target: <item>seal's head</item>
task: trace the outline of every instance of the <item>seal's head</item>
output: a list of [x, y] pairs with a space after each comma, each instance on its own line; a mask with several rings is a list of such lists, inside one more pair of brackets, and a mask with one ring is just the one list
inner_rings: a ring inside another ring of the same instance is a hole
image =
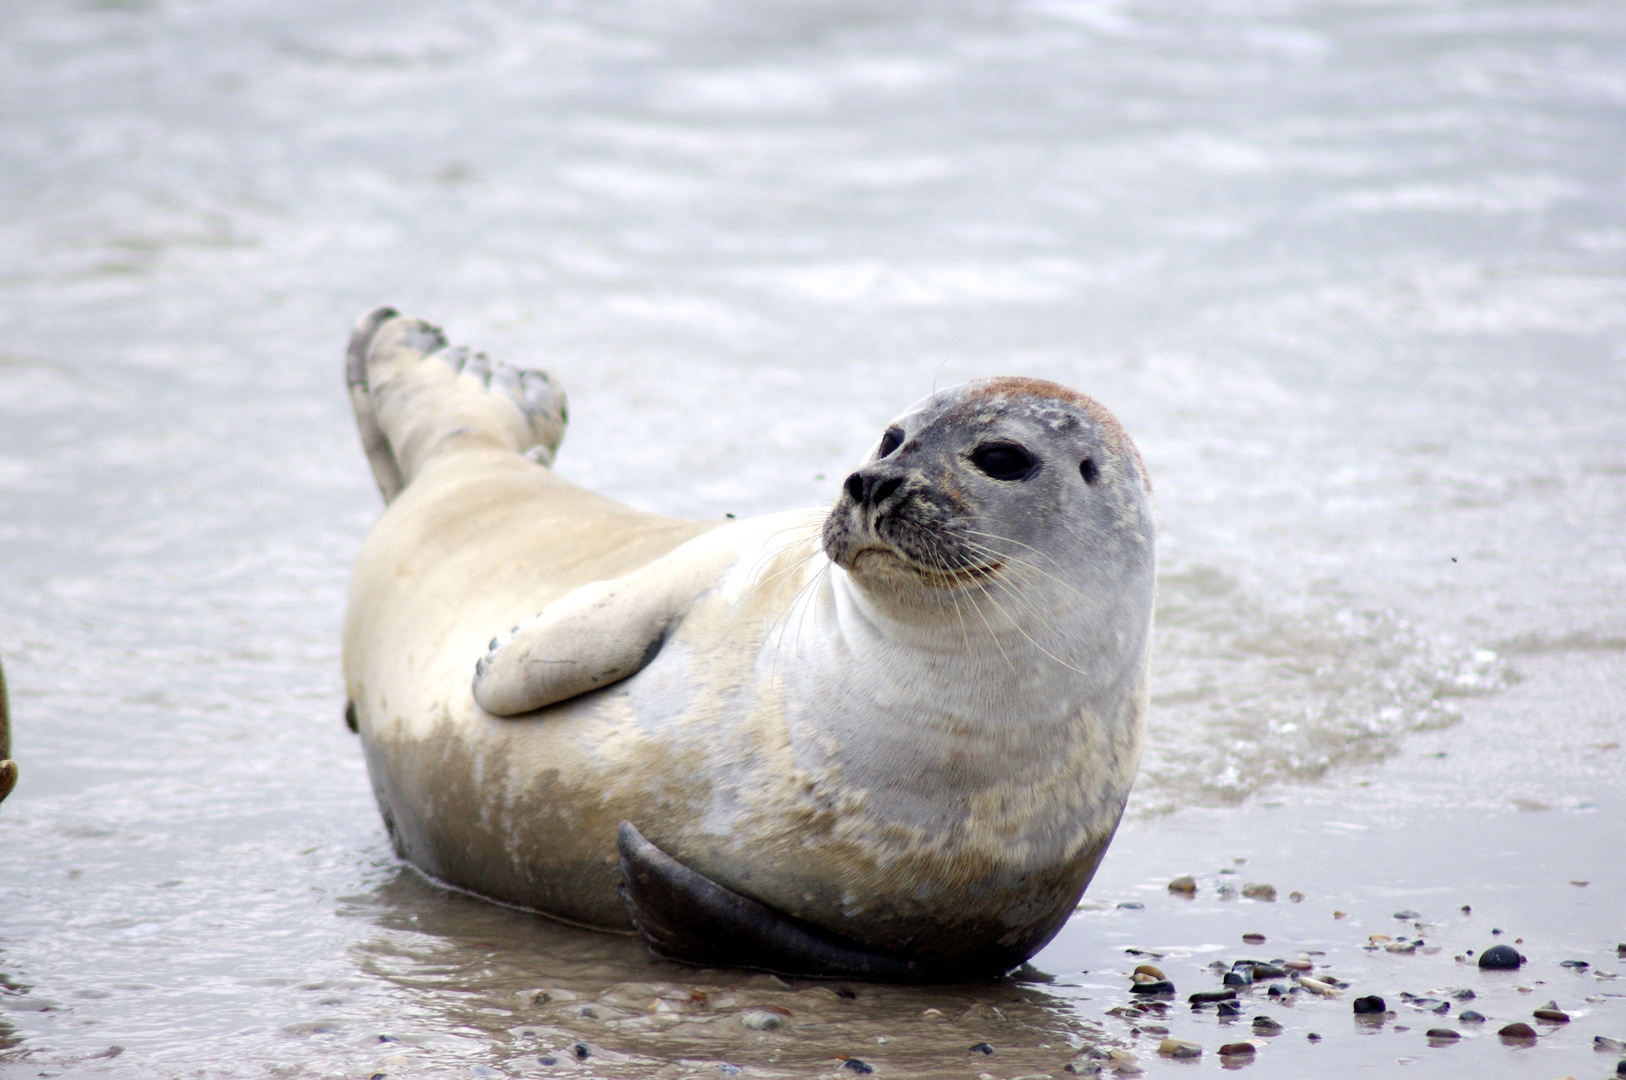
[[1155, 531], [1149, 482], [1135, 446], [1113, 416], [1093, 398], [1058, 384], [1036, 379], [1003, 377], [967, 383], [932, 395], [890, 424], [865, 463], [847, 478], [822, 531], [825, 552], [865, 594], [897, 614], [987, 597], [999, 602], [979, 615], [1014, 622], [1052, 622], [1063, 610], [1096, 609], [1128, 595], [1150, 599]]

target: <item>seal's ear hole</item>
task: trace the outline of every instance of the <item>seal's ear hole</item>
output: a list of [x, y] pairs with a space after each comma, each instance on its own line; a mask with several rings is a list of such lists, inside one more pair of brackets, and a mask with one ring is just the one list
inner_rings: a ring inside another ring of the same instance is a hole
[[997, 443], [978, 448], [971, 456], [972, 464], [991, 478], [1007, 481], [1025, 480], [1035, 472], [1038, 462], [1021, 447], [1008, 443]]
[[1086, 458], [1081, 463], [1080, 470], [1083, 480], [1088, 484], [1094, 484], [1098, 478], [1099, 472], [1095, 463], [1090, 458]]
[[903, 440], [903, 432], [899, 429], [893, 428], [886, 431], [880, 443], [877, 453], [878, 458], [885, 458], [896, 450]]

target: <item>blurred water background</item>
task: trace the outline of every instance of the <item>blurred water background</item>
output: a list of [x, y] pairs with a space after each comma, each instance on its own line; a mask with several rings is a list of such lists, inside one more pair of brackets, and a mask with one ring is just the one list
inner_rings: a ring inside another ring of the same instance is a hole
[[[1241, 820], [1272, 800], [1344, 800], [1355, 775], [1398, 809], [1418, 790], [1378, 764], [1443, 731], [1500, 752], [1502, 781], [1464, 774], [1438, 784], [1432, 806], [1501, 814], [1513, 797], [1554, 812], [1550, 844], [1586, 843], [1588, 813], [1622, 792], [1609, 767], [1566, 764], [1626, 725], [1626, 8], [1606, 0], [1188, 0], [893, 0], [321, 3], [311, 0], [46, 0], [0, 6], [0, 651], [12, 689], [19, 788], [0, 812], [0, 1065], [120, 1069], [127, 1075], [365, 1075], [387, 1024], [432, 1028], [446, 1068], [493, 1067], [512, 1019], [457, 995], [522, 980], [527, 947], [606, 985], [641, 955], [432, 890], [393, 861], [342, 713], [338, 634], [350, 561], [379, 510], [342, 389], [341, 350], [352, 319], [381, 302], [442, 322], [454, 339], [555, 371], [573, 398], [560, 472], [644, 508], [704, 518], [825, 502], [890, 417], [937, 386], [998, 372], [1048, 377], [1094, 393], [1126, 423], [1152, 470], [1163, 524], [1152, 730], [1128, 836], [1152, 845], [1185, 820]], [[1103, 875], [1134, 880], [1137, 855], [1121, 838]]]

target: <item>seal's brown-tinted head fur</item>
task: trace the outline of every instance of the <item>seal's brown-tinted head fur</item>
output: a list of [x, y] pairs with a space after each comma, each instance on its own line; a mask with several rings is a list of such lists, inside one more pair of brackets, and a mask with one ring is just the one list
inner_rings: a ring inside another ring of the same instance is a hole
[[1003, 377], [966, 383], [931, 395], [891, 424], [862, 466], [848, 477], [823, 529], [824, 551], [861, 586], [890, 592], [959, 590], [1009, 578], [1016, 567], [1028, 570], [1027, 578], [1048, 577], [1075, 589], [1150, 572], [1155, 530], [1148, 479], [1135, 446], [1113, 415], [1090, 396], [1055, 383], [1029, 378]]

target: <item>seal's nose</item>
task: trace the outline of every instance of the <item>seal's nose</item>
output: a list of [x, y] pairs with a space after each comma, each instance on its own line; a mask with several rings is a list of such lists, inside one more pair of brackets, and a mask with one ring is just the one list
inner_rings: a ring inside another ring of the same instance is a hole
[[850, 475], [844, 483], [844, 488], [848, 496], [858, 505], [878, 506], [898, 490], [902, 482], [900, 477], [883, 475], [878, 473], [859, 470]]

